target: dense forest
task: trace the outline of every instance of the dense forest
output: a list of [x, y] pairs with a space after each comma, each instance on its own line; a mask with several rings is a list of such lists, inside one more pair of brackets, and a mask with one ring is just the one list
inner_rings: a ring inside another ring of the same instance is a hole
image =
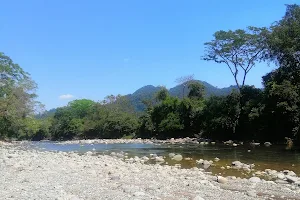
[[[273, 23], [270, 27], [250, 27], [243, 29], [215, 32], [212, 40], [204, 44], [206, 49], [202, 55], [203, 60], [219, 63], [220, 67], [227, 67], [235, 81], [236, 85], [220, 94], [213, 93], [204, 82], [196, 81], [191, 77], [184, 77], [178, 81], [180, 86], [170, 91], [163, 87], [149, 87], [150, 92], [145, 94], [136, 92], [135, 96], [130, 95], [126, 96], [114, 95], [107, 96], [103, 101], [97, 102], [86, 99], [80, 99], [72, 101], [66, 106], [47, 112], [42, 113], [42, 104], [36, 101], [36, 84], [22, 68], [3, 53], [0, 53], [0, 135], [1, 139], [40, 140], [45, 139], [62, 140], [80, 138], [130, 138], [134, 137], [151, 138], [192, 137], [196, 136], [220, 141], [225, 140], [259, 141], [284, 142], [286, 137], [291, 138], [296, 142], [300, 142], [299, 126], [300, 122], [300, 5], [287, 5], [286, 12], [282, 19]], [[258, 62], [273, 63], [278, 67], [262, 77], [263, 90], [246, 84], [248, 75]]]

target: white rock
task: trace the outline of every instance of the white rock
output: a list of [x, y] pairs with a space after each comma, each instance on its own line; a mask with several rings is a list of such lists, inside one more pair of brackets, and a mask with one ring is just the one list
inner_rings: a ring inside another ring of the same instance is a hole
[[156, 157], [155, 160], [157, 162], [165, 162], [165, 161], [163, 157]]
[[169, 157], [172, 158], [177, 154], [174, 153], [169, 153]]
[[220, 160], [217, 156], [214, 160], [216, 161], [214, 162], [218, 162]]
[[211, 162], [206, 160], [204, 160], [203, 165], [211, 165]]
[[257, 177], [252, 177], [248, 180], [253, 183], [257, 183], [261, 182], [261, 179]]
[[231, 165], [236, 166], [242, 166], [244, 164], [239, 161], [235, 161], [231, 163], [233, 164]]
[[271, 146], [272, 144], [270, 142], [266, 142], [263, 144], [267, 147]]
[[257, 196], [256, 191], [252, 190], [251, 190], [247, 192], [247, 195], [251, 197], [256, 197]]
[[282, 173], [278, 173], [277, 176], [277, 178], [282, 180], [285, 179], [285, 175]]
[[195, 196], [197, 197], [193, 198], [193, 200], [205, 200], [200, 196]]
[[279, 180], [275, 180], [275, 183], [282, 184], [288, 184], [288, 182], [287, 181], [278, 179]]
[[295, 177], [289, 175], [287, 175], [285, 176], [288, 182], [294, 183], [298, 181], [298, 179], [299, 178]]
[[143, 192], [136, 192], [135, 191], [134, 196], [145, 196], [145, 193]]
[[217, 182], [223, 184], [227, 183], [229, 181], [227, 179], [221, 176], [217, 176]]
[[176, 161], [181, 161], [183, 159], [182, 155], [178, 154], [176, 155], [172, 158], [172, 159]]
[[200, 159], [195, 161], [197, 162], [195, 163], [199, 164], [203, 164], [204, 160], [202, 159]]
[[146, 156], [144, 156], [143, 155], [142, 160], [147, 161], [150, 159]]
[[292, 176], [296, 176], [296, 173], [292, 171], [289, 171], [287, 175]]
[[232, 144], [233, 147], [237, 147], [238, 145], [235, 143]]

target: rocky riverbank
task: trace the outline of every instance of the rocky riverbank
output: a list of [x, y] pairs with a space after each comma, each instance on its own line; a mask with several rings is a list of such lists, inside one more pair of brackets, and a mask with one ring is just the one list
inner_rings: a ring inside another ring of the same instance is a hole
[[79, 155], [75, 153], [55, 152], [46, 152], [24, 149], [17, 145], [7, 145], [1, 142], [0, 149], [0, 199], [49, 199], [68, 200], [91, 199], [192, 199], [196, 200], [207, 199], [294, 199], [300, 199], [300, 187], [290, 184], [278, 184], [272, 181], [248, 179], [218, 177], [207, 174], [202, 170], [197, 168], [189, 169], [178, 169], [177, 167], [157, 165], [147, 165], [140, 162], [126, 162], [121, 158], [117, 158], [117, 156], [99, 155], [95, 155], [90, 152], [83, 155]]
[[190, 143], [199, 144], [199, 141], [198, 143], [197, 138], [192, 138], [186, 137], [188, 138], [179, 138], [175, 139], [173, 138], [165, 140], [149, 139], [140, 139], [142, 138], [134, 139], [98, 139], [78, 140], [73, 140], [58, 142], [61, 144], [122, 144], [134, 143], [138, 144], [140, 143], [147, 144], [151, 144], [155, 143], [160, 144], [186, 144]]

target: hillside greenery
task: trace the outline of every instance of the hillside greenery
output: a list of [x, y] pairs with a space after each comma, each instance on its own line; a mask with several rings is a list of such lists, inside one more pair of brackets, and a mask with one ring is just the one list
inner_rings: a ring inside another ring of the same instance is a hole
[[[219, 63], [220, 67], [227, 67], [232, 74], [237, 85], [228, 88], [218, 89], [207, 83], [195, 80], [190, 80], [168, 90], [164, 87], [145, 86], [129, 96], [109, 95], [103, 101], [97, 102], [87, 99], [80, 99], [72, 101], [66, 106], [58, 108], [45, 112], [40, 111], [42, 107], [40, 103], [36, 101], [36, 84], [24, 70], [4, 54], [0, 52], [0, 139], [40, 140], [45, 139], [60, 140], [98, 138], [129, 138], [134, 137], [163, 139], [167, 138], [190, 137], [195, 136], [220, 141], [228, 140], [255, 141], [285, 142], [285, 138], [291, 138], [296, 143], [300, 143], [300, 43], [299, 39], [300, 31], [300, 5], [287, 5], [286, 13], [281, 19], [275, 22], [269, 27], [250, 27], [244, 30], [242, 29], [225, 31], [218, 31], [213, 35], [213, 39], [205, 44], [206, 48], [203, 59]], [[277, 68], [262, 77], [263, 89], [247, 85], [247, 76], [257, 62], [275, 63]], [[241, 72], [241, 76], [237, 74]], [[241, 81], [238, 77], [242, 77]]]

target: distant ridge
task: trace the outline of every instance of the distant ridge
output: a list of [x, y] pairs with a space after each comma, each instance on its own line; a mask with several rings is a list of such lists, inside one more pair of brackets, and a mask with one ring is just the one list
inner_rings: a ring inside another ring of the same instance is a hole
[[[143, 102], [145, 100], [150, 100], [155, 98], [155, 94], [162, 88], [158, 86], [148, 85], [147, 85], [140, 88], [133, 93], [131, 94], [125, 95], [128, 99], [129, 101], [137, 112], [141, 112], [145, 110], [146, 107]], [[219, 88], [215, 87], [205, 81], [195, 80], [203, 84], [205, 89], [205, 97], [209, 97], [214, 95], [217, 96], [225, 96], [231, 93], [232, 90], [238, 88], [235, 86], [231, 86], [223, 88]], [[181, 84], [169, 89], [169, 91], [170, 95], [175, 97], [182, 98], [183, 84]], [[56, 108], [50, 110], [45, 112], [46, 113], [36, 115], [36, 118], [45, 118], [49, 116], [54, 115]], [[189, 92], [188, 87], [186, 87], [184, 96], [187, 96], [188, 92]]]
[[[155, 97], [155, 93], [159, 91], [161, 87], [156, 87], [152, 85], [147, 85], [140, 88], [133, 93], [128, 95], [126, 95], [136, 111], [144, 111], [146, 107], [143, 103], [143, 100], [152, 99]], [[203, 84], [205, 89], [205, 96], [208, 97], [215, 95], [216, 96], [224, 96], [230, 94], [230, 93], [233, 89], [237, 89], [237, 87], [235, 86], [231, 86], [223, 88], [219, 88], [215, 87], [205, 81], [195, 80]], [[171, 96], [182, 98], [183, 84], [181, 84], [169, 89], [169, 92]], [[184, 96], [188, 96], [187, 95], [189, 91], [187, 87], [185, 89]]]

